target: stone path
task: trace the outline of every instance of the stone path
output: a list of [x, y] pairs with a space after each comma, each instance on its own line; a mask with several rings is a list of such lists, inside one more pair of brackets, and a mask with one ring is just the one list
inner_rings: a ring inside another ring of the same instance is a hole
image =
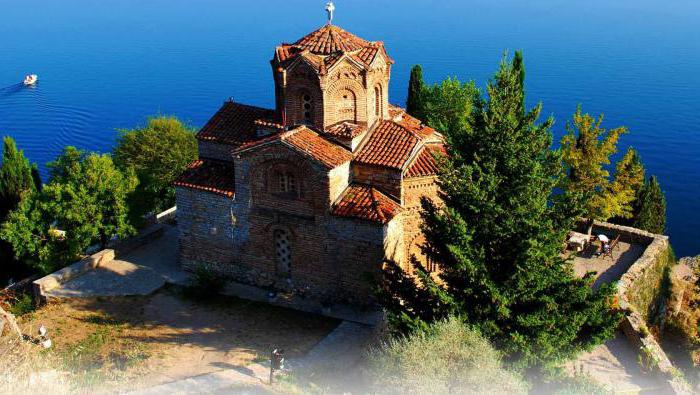
[[258, 367], [250, 366], [246, 368], [256, 367], [255, 376], [232, 369], [223, 370], [172, 382], [141, 390], [125, 393], [128, 395], [151, 395], [194, 394], [230, 393], [243, 394], [265, 394], [270, 392], [265, 387], [263, 377], [270, 373], [267, 369], [261, 365], [253, 364]]
[[53, 289], [45, 292], [47, 297], [70, 298], [119, 296], [134, 295], [147, 295], [153, 293], [165, 284], [164, 278], [152, 269], [121, 260], [114, 260], [103, 264], [94, 270], [89, 271]]
[[114, 260], [100, 265], [97, 269], [89, 271], [67, 282], [56, 288], [46, 292], [46, 296], [63, 298], [113, 296], [148, 295], [162, 287], [166, 282], [182, 285], [186, 285], [189, 281], [189, 274], [182, 270], [178, 263], [178, 251], [177, 228], [166, 225], [162, 236]]
[[622, 332], [617, 332], [616, 337], [597, 347], [590, 352], [582, 354], [579, 358], [567, 365], [568, 371], [582, 373], [594, 377], [596, 381], [606, 386], [616, 393], [629, 393], [633, 394], [645, 392], [657, 393], [665, 384], [654, 375], [644, 374], [639, 367], [637, 351], [633, 349]]

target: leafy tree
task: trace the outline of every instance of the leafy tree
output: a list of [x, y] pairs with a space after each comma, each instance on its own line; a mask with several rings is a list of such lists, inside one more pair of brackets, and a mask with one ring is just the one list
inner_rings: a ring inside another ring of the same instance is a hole
[[666, 230], [666, 200], [663, 192], [655, 176], [651, 176], [644, 184], [638, 193], [634, 205], [634, 219], [633, 226], [657, 234], [663, 234]]
[[127, 195], [134, 191], [138, 181], [133, 172], [122, 173], [114, 165], [110, 156], [83, 152], [68, 146], [55, 161], [49, 164], [51, 180], [41, 191], [34, 192], [21, 201], [17, 209], [10, 214], [0, 233], [0, 237], [12, 244], [16, 255], [41, 271], [48, 272], [61, 267], [75, 259], [91, 245], [98, 242], [104, 248], [113, 237], [123, 238], [133, 234], [135, 230], [128, 221]]
[[424, 121], [426, 120], [425, 101], [425, 97], [424, 95], [426, 87], [423, 78], [422, 66], [416, 64], [411, 70], [408, 89], [408, 94], [406, 106], [406, 110], [408, 114]]
[[121, 135], [114, 151], [114, 161], [123, 172], [130, 168], [134, 169], [139, 180], [139, 185], [134, 193], [130, 196], [129, 203], [133, 210], [133, 217], [142, 217], [145, 213], [161, 211], [175, 205], [175, 193], [172, 183], [186, 168], [188, 164], [197, 158], [197, 145], [193, 129], [186, 125], [176, 118], [163, 116], [149, 119], [145, 126], [131, 130], [120, 130]]
[[624, 126], [609, 130], [602, 128], [603, 115], [595, 119], [591, 115], [582, 113], [580, 105], [573, 117], [573, 123], [566, 126], [567, 133], [561, 141], [563, 160], [568, 170], [568, 177], [563, 183], [563, 188], [570, 194], [577, 193], [583, 196], [584, 216], [591, 219], [608, 220], [613, 217], [630, 218], [632, 214], [632, 205], [636, 192], [642, 185], [644, 178], [644, 169], [635, 150], [629, 149], [625, 156], [617, 163], [615, 175], [612, 179], [606, 167], [611, 164], [610, 157], [617, 152], [617, 144], [620, 136], [628, 131]]
[[426, 328], [428, 323], [453, 315], [459, 316], [487, 337], [521, 367], [545, 368], [601, 343], [613, 335], [621, 316], [610, 307], [615, 290], [611, 285], [592, 290], [592, 276], [579, 278], [574, 275], [572, 264], [560, 256], [561, 244], [577, 216], [564, 210], [564, 206], [552, 196], [563, 174], [560, 152], [551, 150], [551, 118], [538, 124], [541, 106], [522, 112], [524, 89], [521, 77], [523, 67], [508, 63], [504, 58], [495, 77], [487, 86], [487, 97], [477, 101], [470, 122], [471, 132], [450, 137], [449, 156], [441, 160], [442, 167], [438, 182], [443, 206], [424, 199], [423, 228], [426, 238], [423, 252], [440, 265], [440, 271], [433, 277], [414, 261], [415, 277], [410, 277], [394, 264], [389, 263], [380, 295], [395, 329], [403, 331]]
[[448, 137], [459, 136], [464, 133], [468, 133], [471, 128], [470, 123], [470, 117], [473, 104], [479, 100], [479, 91], [473, 82], [463, 83], [455, 78], [449, 78], [439, 83], [424, 89], [424, 104], [426, 112], [424, 120], [428, 125], [438, 130], [446, 133]]

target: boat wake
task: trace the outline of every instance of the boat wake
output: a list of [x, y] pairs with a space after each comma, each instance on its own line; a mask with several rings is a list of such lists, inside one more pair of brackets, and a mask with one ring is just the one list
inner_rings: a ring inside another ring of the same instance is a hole
[[1, 88], [0, 89], [0, 98], [11, 95], [17, 92], [21, 91], [24, 86], [22, 83], [16, 83], [18, 84], [14, 84]]

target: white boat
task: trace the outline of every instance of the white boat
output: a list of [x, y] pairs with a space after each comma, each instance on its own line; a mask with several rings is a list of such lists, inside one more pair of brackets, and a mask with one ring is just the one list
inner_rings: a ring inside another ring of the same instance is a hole
[[31, 75], [26, 75], [23, 82], [24, 85], [34, 85], [38, 80], [38, 76], [35, 74], [29, 74]]

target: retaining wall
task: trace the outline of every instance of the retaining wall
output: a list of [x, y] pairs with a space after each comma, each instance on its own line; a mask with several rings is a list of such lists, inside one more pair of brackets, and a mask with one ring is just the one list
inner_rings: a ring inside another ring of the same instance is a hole
[[[622, 276], [617, 284], [619, 307], [627, 312], [621, 324], [621, 328], [627, 338], [640, 354], [666, 381], [670, 390], [677, 394], [688, 394], [692, 393], [687, 385], [679, 376], [679, 372], [672, 364], [663, 349], [649, 332], [646, 319], [653, 304], [658, 302], [660, 296], [665, 268], [673, 264], [668, 236], [657, 235], [638, 229], [602, 222], [594, 221], [594, 233], [603, 233], [613, 235], [621, 235], [620, 240], [625, 242], [646, 245], [644, 253]], [[582, 221], [577, 225], [580, 231], [586, 232], [586, 221]]]

